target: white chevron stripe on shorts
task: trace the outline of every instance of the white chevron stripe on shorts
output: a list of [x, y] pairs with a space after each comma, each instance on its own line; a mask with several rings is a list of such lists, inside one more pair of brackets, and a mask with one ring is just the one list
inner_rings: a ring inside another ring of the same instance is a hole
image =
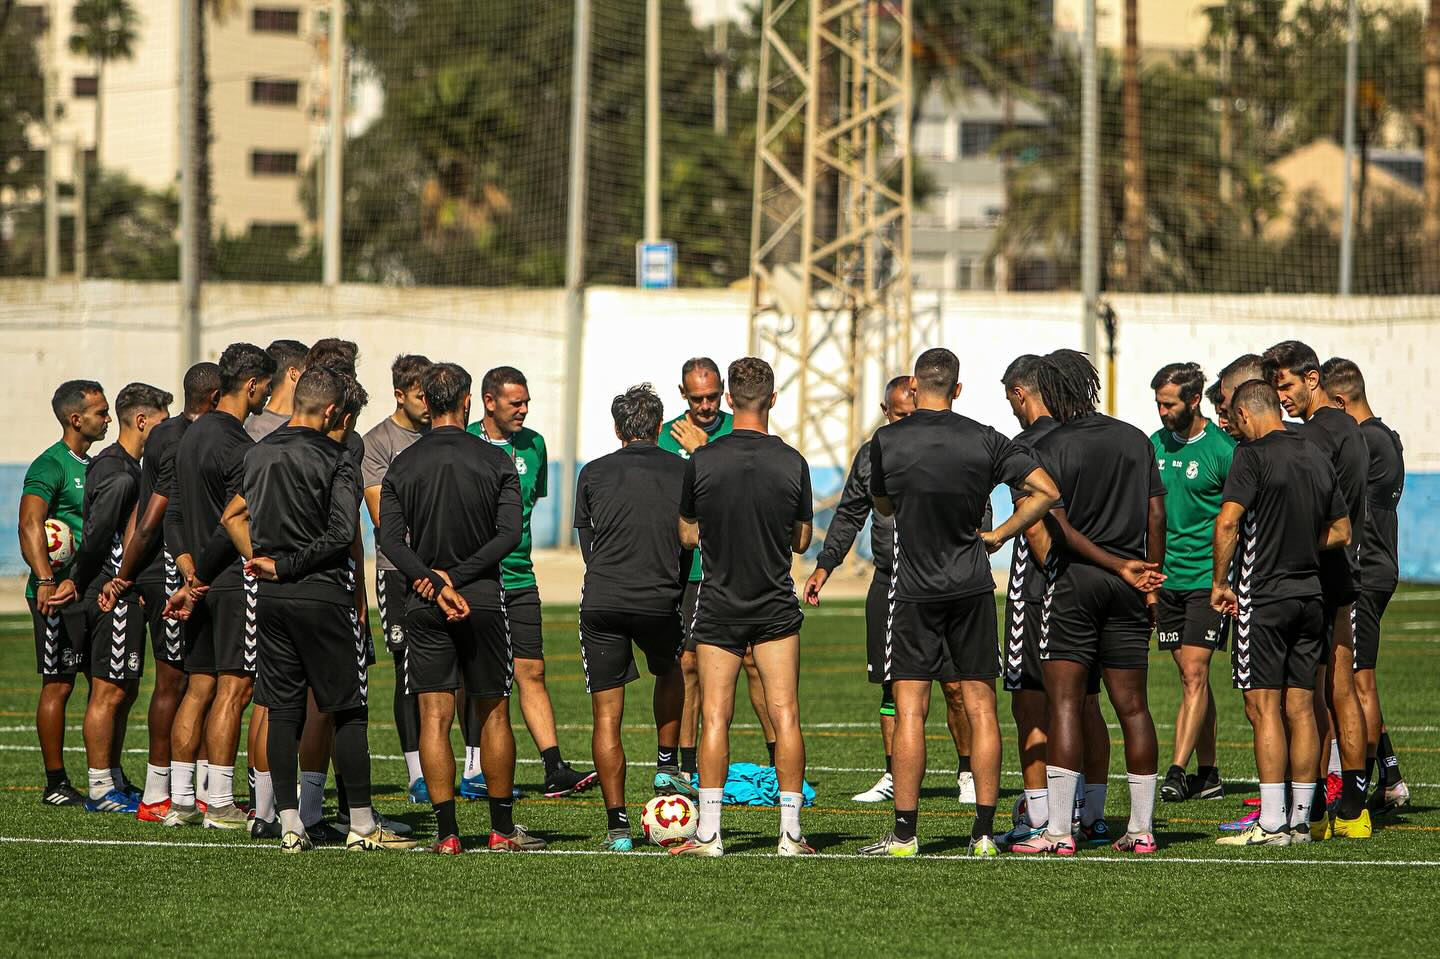
[[500, 590], [500, 609], [504, 626], [506, 646], [507, 663], [505, 695], [510, 695], [513, 686], [514, 672], [514, 661], [510, 627], [505, 599], [505, 591], [503, 586]]
[[[167, 657], [172, 661], [180, 660], [182, 627], [178, 620], [163, 619], [163, 633]], [[178, 569], [171, 554], [166, 550], [164, 554], [165, 582], [165, 593], [167, 599], [181, 587], [181, 581]]]
[[368, 683], [367, 650], [364, 636], [356, 609], [352, 606], [349, 610], [350, 619], [355, 648], [361, 700], [363, 705], [368, 705]]

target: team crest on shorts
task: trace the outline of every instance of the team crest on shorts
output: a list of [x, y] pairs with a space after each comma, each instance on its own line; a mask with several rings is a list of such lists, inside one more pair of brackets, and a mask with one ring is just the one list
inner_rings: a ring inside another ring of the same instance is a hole
[[1198, 462], [1192, 460], [1187, 465], [1185, 473], [1186, 478], [1192, 480], [1198, 477]]
[[129, 654], [127, 661], [127, 666], [130, 671], [137, 671], [140, 666], [140, 653], [132, 651]]
[[64, 666], [68, 668], [78, 665], [80, 661], [80, 656], [75, 650], [69, 649], [64, 649], [61, 654], [61, 659]]
[[403, 627], [397, 624], [390, 627], [390, 638], [392, 643], [397, 644], [403, 640]]

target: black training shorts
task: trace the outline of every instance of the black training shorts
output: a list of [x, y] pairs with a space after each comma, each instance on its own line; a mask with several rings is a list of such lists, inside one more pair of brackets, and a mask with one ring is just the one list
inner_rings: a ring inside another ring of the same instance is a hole
[[753, 646], [800, 633], [803, 622], [803, 614], [797, 607], [792, 614], [780, 620], [754, 623], [723, 622], [713, 619], [714, 612], [697, 615], [692, 622], [690, 641], [697, 645], [704, 645], [717, 647], [741, 657]]
[[329, 714], [366, 706], [368, 697], [367, 652], [354, 604], [269, 596], [262, 598], [258, 605], [259, 664], [253, 701], [274, 710], [305, 711], [307, 690], [313, 692], [318, 709]]
[[1150, 621], [1145, 597], [1118, 577], [1097, 567], [1075, 562], [1058, 561], [1049, 571], [1046, 592], [1042, 604], [1040, 648], [1042, 661], [1062, 660], [1105, 669], [1143, 669], [1147, 667]]
[[1353, 663], [1356, 671], [1376, 668], [1381, 632], [1381, 621], [1393, 594], [1393, 590], [1386, 591], [1362, 589], [1352, 609], [1351, 618], [1353, 637]]
[[649, 673], [655, 677], [666, 675], [676, 668], [683, 645], [683, 633], [678, 612], [660, 613], [641, 611], [625, 612], [605, 610], [582, 611], [580, 615], [580, 648], [587, 691], [592, 694], [622, 686], [640, 678], [633, 649], [638, 648], [645, 658]]
[[26, 598], [31, 613], [36, 652], [37, 672], [43, 676], [73, 678], [75, 674], [85, 671], [89, 648], [84, 626], [84, 617], [76, 602], [56, 613], [43, 614], [39, 611], [33, 598]]
[[1293, 688], [1313, 689], [1316, 671], [1324, 658], [1326, 649], [1323, 603], [1317, 598], [1276, 600], [1256, 605], [1243, 601], [1236, 619], [1232, 659], [1232, 678], [1234, 687], [1241, 690]]
[[88, 674], [92, 677], [117, 683], [138, 679], [143, 673], [146, 626], [145, 611], [136, 595], [132, 594], [116, 604], [110, 613], [101, 612], [97, 603], [102, 583], [98, 578], [82, 599], [89, 650]]
[[504, 590], [504, 608], [509, 621], [510, 642], [515, 659], [544, 660], [541, 605], [537, 586]]
[[920, 603], [897, 600], [892, 605], [885, 638], [884, 679], [890, 681], [915, 680], [948, 682], [960, 680], [989, 680], [1001, 675], [1000, 657], [996, 641], [996, 618], [993, 592], [985, 592], [975, 596], [937, 602]]
[[258, 647], [258, 581], [246, 575], [243, 587], [208, 591], [196, 606], [185, 626], [186, 646], [184, 660], [186, 673], [255, 673]]
[[469, 616], [457, 622], [448, 622], [439, 607], [411, 596], [405, 613], [405, 670], [408, 689], [414, 693], [452, 691], [463, 686], [468, 696], [489, 699], [510, 696], [514, 670], [505, 610], [472, 608]]
[[405, 640], [404, 611], [409, 584], [398, 570], [376, 570], [376, 597], [382, 633], [386, 648], [394, 654], [403, 649]]
[[1222, 652], [1226, 646], [1228, 634], [1228, 618], [1210, 607], [1211, 590], [1207, 589], [1173, 590], [1162, 588], [1157, 592], [1156, 631], [1159, 649], [1169, 651], [1190, 645]]
[[156, 662], [165, 662], [176, 668], [183, 668], [184, 656], [184, 629], [181, 622], [164, 618], [164, 610], [170, 595], [180, 587], [181, 582], [178, 570], [167, 551], [165, 555], [165, 576], [164, 580], [144, 579], [137, 582], [134, 591], [143, 601], [150, 634], [152, 654]]

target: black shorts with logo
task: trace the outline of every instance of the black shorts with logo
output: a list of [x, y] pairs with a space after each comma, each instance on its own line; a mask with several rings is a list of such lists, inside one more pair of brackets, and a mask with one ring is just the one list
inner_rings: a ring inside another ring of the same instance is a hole
[[457, 622], [449, 622], [437, 606], [411, 596], [405, 612], [405, 673], [408, 690], [413, 693], [452, 691], [463, 686], [467, 695], [486, 699], [510, 696], [514, 672], [510, 637], [505, 610], [472, 608], [469, 616]]
[[1146, 669], [1148, 664], [1150, 617], [1144, 596], [1117, 576], [1093, 566], [1060, 560], [1049, 570], [1045, 597], [1042, 602], [1040, 652], [1042, 661], [1062, 660], [1107, 669]]
[[394, 654], [403, 649], [405, 641], [404, 612], [409, 585], [406, 581], [404, 575], [397, 570], [376, 570], [376, 601], [381, 623], [381, 630], [386, 648]]
[[89, 649], [83, 616], [76, 602], [56, 613], [43, 614], [39, 611], [33, 598], [26, 597], [31, 614], [35, 641], [37, 670], [41, 676], [70, 678], [85, 671]]
[[1159, 649], [1169, 651], [1186, 645], [1220, 651], [1225, 649], [1229, 630], [1227, 617], [1210, 607], [1210, 589], [1174, 590], [1162, 588], [1157, 592], [1156, 631]]
[[975, 596], [937, 602], [922, 603], [894, 600], [891, 606], [886, 635], [883, 677], [886, 681], [918, 680], [947, 682], [959, 680], [989, 680], [1001, 675], [1001, 661], [996, 641], [997, 627], [993, 592], [986, 592]]
[[1236, 618], [1232, 659], [1232, 679], [1234, 687], [1241, 690], [1293, 688], [1313, 689], [1316, 671], [1324, 658], [1327, 649], [1323, 602], [1317, 598], [1276, 600], [1256, 605], [1243, 603]]
[[258, 648], [258, 581], [246, 575], [243, 587], [235, 589], [210, 590], [196, 606], [185, 626], [184, 664], [187, 673], [255, 673]]
[[137, 581], [134, 591], [143, 602], [151, 640], [152, 654], [157, 662], [165, 662], [177, 668], [182, 668], [184, 659], [184, 628], [181, 622], [164, 618], [164, 611], [166, 603], [173, 592], [179, 589], [181, 582], [178, 570], [168, 552], [164, 554], [165, 574], [164, 580], [147, 578]]
[[143, 673], [146, 630], [146, 612], [134, 592], [118, 603], [109, 614], [100, 610], [97, 603], [102, 583], [98, 579], [87, 592], [82, 602], [89, 647], [88, 672], [91, 677], [118, 683], [138, 679]]
[[505, 589], [503, 602], [509, 625], [510, 641], [514, 659], [544, 660], [541, 604], [537, 586], [530, 586], [516, 589]]
[[684, 588], [680, 612], [681, 616], [682, 628], [684, 632], [684, 651], [693, 653], [695, 649], [695, 643], [692, 636], [694, 619], [701, 581], [688, 581]]
[[[1354, 575], [1349, 568], [1342, 550], [1325, 550], [1321, 555], [1320, 579], [1322, 594], [1322, 605], [1327, 645], [1333, 646], [1337, 639], [1334, 629], [1336, 621], [1344, 608], [1357, 602], [1361, 591]], [[1353, 608], [1350, 612], [1353, 624]]]
[[1002, 627], [1004, 666], [1004, 689], [1011, 693], [1025, 690], [1044, 691], [1043, 672], [1039, 649], [1043, 603], [1015, 598], [1012, 591], [1007, 597]]
[[258, 604], [257, 626], [259, 653], [254, 702], [272, 709], [304, 714], [307, 690], [313, 692], [318, 709], [329, 714], [367, 706], [368, 693], [365, 644], [354, 605], [311, 599], [272, 596], [265, 596]]
[[1352, 609], [1351, 618], [1353, 638], [1353, 662], [1355, 671], [1376, 668], [1380, 639], [1382, 618], [1393, 595], [1393, 590], [1386, 591], [1362, 589]]
[[780, 620], [752, 623], [723, 622], [714, 618], [714, 613], [710, 612], [695, 616], [692, 623], [689, 641], [695, 645], [713, 646], [742, 657], [751, 647], [799, 633], [803, 624], [803, 614], [797, 607], [792, 614]]
[[653, 677], [667, 675], [677, 667], [684, 640], [679, 612], [659, 613], [639, 611], [582, 610], [580, 616], [580, 648], [587, 691], [592, 694], [623, 686], [640, 678], [633, 649], [638, 648], [645, 657], [648, 671]]

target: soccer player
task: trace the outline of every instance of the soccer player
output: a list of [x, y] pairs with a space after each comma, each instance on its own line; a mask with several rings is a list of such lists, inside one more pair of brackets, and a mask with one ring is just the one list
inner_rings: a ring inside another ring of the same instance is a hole
[[1072, 350], [1049, 353], [1037, 376], [1044, 401], [1060, 425], [1036, 442], [1034, 452], [1059, 489], [1060, 499], [1031, 547], [1048, 570], [1040, 646], [1050, 712], [1047, 747], [1048, 827], [1042, 835], [1011, 847], [1012, 852], [1075, 855], [1076, 845], [1062, 811], [1071, 808], [1081, 773], [1083, 705], [1088, 674], [1098, 664], [1123, 734], [1130, 793], [1130, 817], [1126, 834], [1112, 845], [1116, 851], [1146, 854], [1156, 851], [1153, 823], [1158, 749], [1146, 694], [1147, 657], [1155, 589], [1160, 585], [1165, 537], [1165, 492], [1148, 438], [1134, 427], [1097, 412], [1099, 378], [1086, 356]]
[[[503, 366], [487, 371], [481, 383], [484, 418], [468, 427], [468, 432], [485, 440], [509, 458], [517, 471], [522, 498], [521, 540], [502, 565], [502, 583], [514, 657], [515, 678], [523, 717], [545, 767], [544, 795], [548, 798], [558, 798], [589, 789], [597, 780], [596, 772], [574, 770], [561, 756], [553, 708], [546, 685], [540, 598], [531, 555], [532, 545], [531, 519], [536, 502], [547, 495], [548, 460], [543, 436], [524, 426], [531, 400], [525, 375], [513, 367]], [[482, 771], [473, 765], [479, 760], [481, 721], [467, 709], [462, 723], [467, 747], [467, 762], [461, 795], [474, 798], [488, 793]]]
[[[725, 385], [716, 362], [708, 357], [694, 357], [684, 362], [679, 392], [687, 407], [684, 412], [663, 424], [659, 441], [660, 448], [686, 459], [712, 439], [727, 435], [733, 430], [733, 416], [721, 408]], [[700, 551], [696, 549], [689, 574], [682, 609], [682, 622], [687, 636], [681, 663], [686, 692], [680, 739], [681, 773], [692, 780], [697, 780], [696, 753], [700, 713], [696, 648], [689, 636], [702, 575]], [[774, 761], [775, 740], [766, 709], [762, 685], [752, 656], [747, 652], [742, 662], [746, 675], [750, 701], [764, 736], [771, 765]]]
[[1330, 648], [1321, 668], [1327, 672], [1314, 698], [1322, 742], [1328, 742], [1327, 727], [1332, 720], [1341, 760], [1341, 792], [1334, 816], [1315, 818], [1317, 835], [1326, 839], [1330, 834], [1351, 838], [1369, 838], [1373, 827], [1365, 802], [1367, 788], [1365, 719], [1355, 690], [1352, 615], [1361, 584], [1359, 552], [1365, 538], [1365, 512], [1368, 493], [1369, 456], [1363, 432], [1352, 418], [1333, 406], [1320, 386], [1320, 363], [1312, 347], [1294, 340], [1278, 343], [1263, 353], [1267, 381], [1277, 389], [1285, 412], [1304, 421], [1295, 429], [1325, 453], [1333, 465], [1341, 492], [1349, 507], [1351, 542], [1344, 550], [1325, 551], [1321, 557], [1321, 581]]
[[168, 417], [171, 394], [145, 384], [131, 382], [118, 393], [113, 410], [121, 423], [118, 440], [93, 457], [87, 470], [84, 503], [84, 533], [70, 576], [57, 591], [79, 595], [77, 621], [84, 624], [89, 660], [90, 693], [83, 728], [88, 764], [88, 812], [136, 814], [141, 796], [138, 790], [129, 789], [120, 765], [127, 714], [136, 697], [143, 666], [146, 622], [141, 610], [124, 601], [104, 611], [97, 606], [101, 587], [117, 571], [123, 556], [124, 532], [138, 501], [142, 457], [151, 428]]
[[[987, 554], [1041, 519], [1055, 501], [1056, 487], [1030, 457], [998, 432], [951, 410], [961, 391], [958, 357], [946, 348], [932, 348], [919, 355], [911, 381], [916, 409], [910, 416], [880, 428], [871, 440], [870, 488], [877, 511], [894, 519], [892, 576], [881, 678], [894, 684], [896, 715], [893, 763], [895, 823], [890, 833], [859, 851], [863, 855], [914, 856], [918, 851], [917, 828], [919, 792], [925, 769], [924, 729], [932, 683], [949, 667], [958, 678], [971, 732], [971, 756], [976, 788], [976, 816], [967, 852], [973, 856], [994, 856], [993, 822], [998, 793], [1001, 749], [993, 682], [1001, 670], [996, 646], [995, 585]], [[996, 530], [979, 532], [991, 491], [1001, 483], [1022, 487], [1028, 495]]]
[[[226, 505], [240, 487], [245, 452], [254, 445], [242, 426], [246, 417], [263, 409], [275, 369], [274, 360], [256, 345], [241, 342], [229, 345], [219, 359], [221, 393], [215, 410], [199, 418], [185, 432], [176, 452], [176, 479], [166, 509], [165, 541], [170, 548], [180, 550], [175, 559], [184, 584], [167, 601], [167, 615], [185, 619], [185, 668], [189, 678], [172, 730], [171, 805], [163, 824], [173, 826], [202, 824], [207, 828], [248, 829], [247, 815], [234, 802], [234, 767], [242, 716], [251, 699], [256, 651], [253, 616], [258, 584], [243, 569], [220, 519]], [[203, 813], [196, 805], [195, 762], [203, 734], [209, 762], [209, 798]]]
[[138, 593], [150, 630], [154, 675], [147, 720], [149, 739], [146, 782], [135, 816], [141, 821], [161, 823], [170, 806], [171, 733], [174, 717], [184, 693], [186, 680], [183, 664], [182, 623], [164, 618], [166, 602], [181, 583], [172, 552], [163, 544], [163, 521], [175, 474], [175, 451], [187, 428], [201, 416], [215, 408], [220, 386], [219, 366], [204, 361], [189, 368], [183, 380], [184, 408], [182, 415], [169, 417], [150, 428], [145, 444], [135, 522], [124, 543], [122, 561], [116, 575], [102, 587], [96, 607], [107, 613], [134, 591]]
[[1237, 618], [1232, 664], [1234, 686], [1243, 691], [1246, 714], [1254, 729], [1254, 746], [1262, 802], [1258, 822], [1245, 831], [1218, 839], [1219, 845], [1281, 845], [1311, 841], [1309, 806], [1316, 793], [1314, 782], [1290, 781], [1291, 806], [1286, 815], [1286, 766], [1294, 781], [1318, 769], [1319, 742], [1312, 696], [1316, 674], [1324, 657], [1325, 629], [1321, 595], [1320, 554], [1349, 542], [1350, 524], [1333, 468], [1318, 447], [1284, 428], [1279, 397], [1272, 385], [1252, 379], [1236, 388], [1227, 405], [1231, 421], [1246, 440], [1234, 453], [1214, 531], [1212, 604], [1217, 611]]
[[247, 434], [257, 443], [271, 432], [287, 424], [294, 409], [294, 391], [300, 375], [304, 372], [306, 359], [309, 348], [304, 344], [295, 340], [282, 339], [273, 341], [265, 351], [276, 361], [276, 373], [273, 381], [271, 395], [263, 411], [248, 418], [244, 424]]
[[[1158, 370], [1151, 383], [1163, 428], [1150, 435], [1157, 467], [1167, 491], [1166, 510], [1165, 585], [1157, 592], [1156, 633], [1160, 650], [1171, 652], [1180, 674], [1182, 696], [1177, 717], [1173, 760], [1159, 791], [1162, 801], [1223, 798], [1224, 790], [1216, 760], [1216, 707], [1209, 680], [1211, 656], [1226, 647], [1228, 620], [1210, 607], [1214, 520], [1220, 509], [1220, 497], [1236, 443], [1199, 411], [1205, 379], [1196, 363], [1170, 363]], [[1198, 756], [1198, 772], [1187, 778], [1186, 771], [1192, 753]]]
[[405, 606], [405, 668], [411, 689], [419, 695], [421, 726], [420, 747], [422, 766], [437, 824], [437, 840], [430, 850], [447, 856], [462, 853], [454, 801], [455, 764], [448, 734], [456, 711], [456, 688], [464, 684], [468, 705], [481, 725], [481, 765], [489, 790], [491, 829], [488, 847], [498, 852], [543, 850], [545, 842], [513, 822], [515, 743], [509, 719], [509, 699], [514, 673], [501, 564], [521, 542], [521, 491], [515, 465], [502, 450], [465, 432], [472, 403], [470, 374], [456, 364], [436, 363], [423, 374], [421, 384], [432, 427], [393, 461], [381, 487], [379, 545], [409, 583]]
[[813, 855], [800, 827], [805, 758], [798, 703], [799, 632], [803, 619], [791, 576], [791, 553], [802, 554], [811, 541], [813, 509], [809, 468], [802, 455], [769, 432], [769, 413], [775, 402], [774, 373], [768, 363], [756, 358], [744, 358], [729, 364], [727, 401], [734, 414], [733, 432], [698, 449], [687, 463], [679, 510], [679, 534], [683, 546], [702, 550], [705, 575], [697, 597], [690, 638], [696, 643], [703, 715], [699, 756], [699, 823], [696, 837], [670, 850], [674, 854], [714, 857], [724, 854], [720, 825], [723, 795], [729, 767], [729, 732], [737, 680], [744, 652], [751, 648], [766, 691], [766, 704], [776, 736], [775, 766], [780, 796], [779, 856]]
[[1367, 745], [1367, 782], [1372, 782], [1371, 761], [1378, 761], [1379, 781], [1370, 806], [1386, 813], [1405, 807], [1410, 793], [1399, 771], [1399, 762], [1384, 726], [1376, 679], [1381, 620], [1398, 583], [1398, 505], [1404, 489], [1404, 450], [1399, 436], [1374, 413], [1368, 402], [1363, 374], [1353, 361], [1333, 357], [1321, 366], [1321, 386], [1334, 405], [1356, 421], [1365, 437], [1369, 461], [1365, 536], [1360, 548], [1361, 586], [1353, 619], [1355, 686], [1366, 719]]
[[[378, 530], [381, 485], [391, 463], [429, 428], [430, 417], [419, 382], [432, 363], [423, 355], [399, 355], [392, 364], [392, 383], [396, 404], [395, 411], [364, 436], [365, 453], [362, 468], [365, 501], [374, 527]], [[377, 534], [376, 563], [376, 595], [382, 630], [387, 649], [394, 656], [395, 680], [393, 711], [402, 751], [407, 768], [408, 798], [411, 803], [428, 805], [429, 798], [420, 764], [418, 699], [409, 686], [404, 666], [404, 601], [407, 585], [403, 577], [379, 547]]]
[[37, 668], [42, 684], [36, 712], [36, 726], [46, 778], [42, 801], [47, 806], [81, 806], [87, 799], [68, 782], [63, 756], [66, 709], [77, 675], [85, 670], [87, 649], [83, 627], [71, 611], [61, 611], [79, 598], [73, 588], [61, 593], [56, 584], [68, 573], [68, 567], [55, 568], [50, 561], [45, 523], [52, 518], [69, 527], [76, 547], [83, 545], [82, 514], [88, 449], [105, 437], [111, 419], [109, 405], [99, 382], [75, 379], [61, 384], [52, 397], [51, 408], [62, 429], [62, 437], [31, 463], [24, 477], [19, 506], [18, 525], [20, 552], [30, 571], [25, 592], [34, 628]]
[[626, 758], [620, 735], [626, 685], [640, 678], [632, 645], [644, 654], [648, 671], [654, 677], [653, 712], [657, 736], [656, 790], [696, 796], [695, 788], [679, 775], [677, 750], [684, 691], [678, 660], [683, 643], [679, 609], [690, 558], [679, 542], [677, 518], [686, 463], [657, 448], [664, 408], [660, 397], [645, 383], [614, 398], [610, 409], [621, 448], [584, 466], [577, 482], [574, 519], [586, 565], [580, 612], [580, 644], [582, 663], [594, 719], [592, 746], [607, 814], [608, 830], [602, 849], [624, 853], [633, 850], [625, 801]]

